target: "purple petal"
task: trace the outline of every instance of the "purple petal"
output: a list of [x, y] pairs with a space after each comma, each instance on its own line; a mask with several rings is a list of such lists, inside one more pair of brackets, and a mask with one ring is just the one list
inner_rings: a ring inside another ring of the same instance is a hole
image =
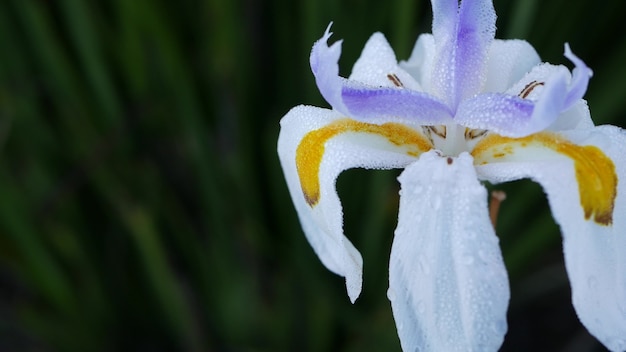
[[459, 7], [458, 0], [431, 0], [433, 15], [432, 33], [436, 40], [444, 42], [446, 38], [450, 38], [454, 37], [454, 32], [456, 27], [458, 11]]
[[478, 95], [461, 103], [454, 118], [456, 123], [472, 128], [488, 129], [499, 134], [511, 137], [521, 137], [544, 130], [554, 123], [561, 114], [571, 107], [584, 96], [592, 71], [578, 58], [572, 53], [566, 44], [565, 54], [575, 65], [574, 74], [572, 78], [565, 67], [561, 66], [548, 79], [536, 102], [507, 94], [490, 93]]
[[491, 93], [482, 94], [461, 103], [455, 118], [456, 123], [467, 127], [474, 128], [486, 129], [505, 136], [514, 137], [521, 137], [544, 130], [553, 123], [564, 109], [566, 94], [566, 83], [567, 75], [561, 70], [560, 75], [547, 83], [538, 101], [534, 102], [530, 100], [507, 94]]
[[491, 0], [463, 0], [459, 9], [457, 0], [436, 1], [432, 0], [433, 10], [433, 33], [437, 50], [432, 85], [436, 95], [440, 97], [454, 110], [462, 100], [472, 96], [479, 92], [486, 78], [486, 68], [489, 46], [495, 35], [495, 11]]
[[520, 131], [527, 131], [532, 121], [534, 106], [532, 101], [523, 99], [515, 96], [497, 93], [485, 93], [474, 98], [463, 101], [459, 107], [455, 119], [456, 123], [467, 127], [481, 129], [487, 129], [491, 131], [502, 135], [516, 137], [526, 134]]
[[410, 123], [418, 123], [424, 125], [439, 124], [443, 124], [452, 122], [452, 113], [447, 106], [428, 94], [406, 89], [390, 88], [374, 88], [363, 86], [357, 86], [353, 84], [345, 84], [342, 90], [343, 101], [352, 116], [369, 121], [377, 119], [382, 121], [392, 120]]
[[573, 76], [570, 85], [570, 89], [565, 102], [565, 109], [567, 109], [583, 97], [587, 89], [589, 81], [593, 74], [592, 71], [583, 61], [573, 54], [568, 44], [566, 42], [564, 55], [575, 64], [575, 68], [573, 70]]
[[326, 43], [331, 34], [329, 26], [321, 39], [314, 44], [310, 59], [310, 64], [319, 89], [322, 95], [334, 109], [355, 119], [370, 122], [383, 122], [394, 121], [418, 124], [442, 124], [451, 122], [452, 112], [447, 106], [428, 94], [408, 89], [372, 86], [356, 81], [343, 78], [338, 75], [338, 60], [341, 53], [341, 42], [337, 42], [329, 47]]
[[341, 54], [341, 40], [336, 42], [330, 47], [326, 44], [333, 32], [329, 32], [332, 25], [332, 21], [327, 28], [322, 38], [314, 44], [310, 57], [310, 65], [320, 92], [325, 99], [334, 109], [346, 114], [347, 110], [342, 101], [341, 96], [341, 90], [342, 82], [339, 76], [338, 60]]
[[535, 102], [512, 95], [496, 93], [485, 93], [462, 102], [455, 117], [455, 122], [461, 125], [472, 128], [487, 129], [504, 136], [515, 137], [521, 137], [544, 130], [556, 120], [563, 109], [566, 96], [566, 82], [567, 76], [565, 72], [560, 71], [558, 76], [546, 83], [539, 100]]

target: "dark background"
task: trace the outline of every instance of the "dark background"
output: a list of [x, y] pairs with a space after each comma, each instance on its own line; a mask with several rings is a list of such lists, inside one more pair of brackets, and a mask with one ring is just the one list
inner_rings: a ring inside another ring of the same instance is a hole
[[[297, 104], [327, 106], [318, 92], [308, 66], [309, 49], [333, 20], [334, 39], [344, 38], [341, 72], [346, 77], [369, 35], [376, 31], [384, 32], [400, 59], [407, 59], [418, 33], [430, 32], [431, 14], [429, 1], [235, 0], [184, 1], [148, 0], [81, 1], [1, 0], [0, 9], [0, 351], [399, 351], [399, 343], [386, 294], [388, 257], [397, 215], [397, 171], [347, 170], [337, 182], [345, 206], [345, 231], [364, 255], [364, 290], [355, 306], [349, 303], [343, 280], [324, 268], [306, 241], [286, 189], [275, 151], [280, 117]], [[542, 189], [528, 180], [497, 186], [507, 192], [497, 227], [510, 276], [512, 293], [504, 351], [600, 351], [604, 350], [583, 328], [571, 307], [569, 285], [563, 263], [559, 230], [552, 219]], [[626, 126], [626, 41], [622, 1], [560, 0], [496, 0], [498, 38], [524, 38], [534, 45], [544, 61], [572, 65], [562, 56], [565, 41], [595, 71], [586, 96], [596, 123]]]

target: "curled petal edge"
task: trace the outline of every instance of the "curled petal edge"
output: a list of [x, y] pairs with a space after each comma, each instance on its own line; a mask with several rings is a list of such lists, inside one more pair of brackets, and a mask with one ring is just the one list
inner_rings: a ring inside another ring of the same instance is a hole
[[328, 269], [345, 278], [349, 298], [353, 303], [360, 294], [362, 282], [362, 259], [360, 253], [344, 235], [342, 222], [342, 206], [335, 187], [336, 178], [344, 170], [357, 167], [378, 169], [404, 168], [423, 152], [432, 148], [430, 142], [417, 130], [397, 123], [371, 124], [349, 119], [336, 111], [308, 106], [299, 106], [294, 108], [283, 117], [277, 147], [280, 160], [292, 200], [295, 206], [307, 239], [321, 260]]
[[338, 60], [341, 54], [341, 41], [334, 42], [330, 47], [327, 42], [332, 34], [329, 25], [323, 37], [314, 44], [310, 58], [310, 64], [318, 87], [322, 95], [333, 108], [357, 120], [374, 123], [397, 122], [412, 124], [430, 125], [451, 123], [453, 113], [445, 104], [433, 96], [423, 92], [397, 87], [376, 87], [353, 80], [347, 79], [339, 76]]
[[538, 99], [534, 101], [513, 95], [501, 93], [485, 93], [462, 102], [455, 117], [455, 122], [464, 126], [472, 128], [488, 129], [503, 136], [512, 137], [523, 137], [546, 129], [558, 119], [559, 115], [575, 105], [585, 94], [592, 72], [583, 61], [573, 54], [567, 43], [565, 49], [565, 56], [574, 63], [573, 77], [564, 66], [556, 67], [556, 71], [547, 79]]

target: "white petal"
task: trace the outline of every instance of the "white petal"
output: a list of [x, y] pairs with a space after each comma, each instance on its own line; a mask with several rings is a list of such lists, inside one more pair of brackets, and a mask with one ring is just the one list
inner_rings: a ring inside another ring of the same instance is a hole
[[401, 195], [398, 225], [393, 243], [390, 264], [390, 285], [389, 294], [403, 351], [496, 351], [500, 347], [507, 329], [506, 312], [509, 299], [508, 281], [498, 243], [487, 210], [487, 196], [485, 188], [478, 182], [470, 156], [465, 152], [457, 158], [442, 157], [433, 151], [421, 155], [418, 161], [408, 166], [399, 177], [401, 184]]
[[487, 78], [483, 92], [503, 92], [524, 77], [532, 68], [540, 63], [540, 59], [534, 48], [527, 42], [523, 40], [494, 40], [491, 44], [489, 52], [489, 58], [487, 66]]
[[567, 110], [560, 114], [556, 121], [551, 124], [546, 130], [558, 132], [579, 129], [589, 129], [594, 127], [594, 126], [586, 100], [581, 99]]
[[[547, 195], [554, 218], [561, 227], [566, 266], [571, 282], [573, 303], [579, 318], [586, 328], [608, 348], [614, 351], [626, 351], [626, 255], [626, 178], [626, 133], [621, 129], [611, 126], [601, 126], [593, 129], [569, 131], [561, 134], [567, 142], [560, 141], [552, 150], [543, 150], [530, 146], [517, 151], [497, 162], [476, 167], [480, 176], [492, 182], [499, 182], [528, 177], [540, 183]], [[573, 160], [558, 150], [569, 141], [581, 146], [596, 146], [613, 163], [615, 170], [598, 161], [598, 157], [589, 157], [576, 173]], [[585, 205], [589, 208], [589, 202], [581, 199], [581, 182], [589, 182], [595, 175], [599, 176], [583, 193], [595, 198], [597, 202], [608, 201], [615, 196], [610, 213], [586, 215]], [[605, 197], [608, 190], [595, 183], [602, 177], [617, 178], [617, 187], [609, 187], [614, 192]]]
[[[535, 66], [516, 82], [508, 87], [505, 93], [515, 96], [519, 96], [534, 101], [538, 100], [541, 96], [541, 92], [544, 90], [546, 81], [547, 82], [557, 76], [560, 80], [563, 80], [565, 85], [571, 80], [571, 74], [564, 65], [554, 65], [547, 63], [542, 63]], [[539, 83], [539, 85], [532, 85], [533, 81]], [[531, 85], [533, 89], [528, 89]]]
[[[524, 77], [506, 92], [512, 95], [518, 95], [526, 99], [535, 100], [541, 100], [547, 97], [539, 94], [541, 91], [548, 90], [548, 86], [556, 82], [561, 81], [566, 85], [562, 112], [572, 106], [583, 97], [587, 89], [589, 81], [593, 73], [582, 60], [572, 53], [569, 46], [566, 43], [564, 54], [575, 66], [571, 74], [564, 65], [553, 65], [545, 63], [536, 66]], [[557, 96], [561, 96], [562, 92], [555, 95], [550, 95], [547, 99], [553, 99]], [[540, 83], [540, 85], [533, 85], [534, 82]], [[530, 87], [534, 88], [531, 91], [526, 89]]]
[[[359, 253], [343, 234], [342, 223], [342, 208], [335, 189], [335, 180], [343, 170], [356, 167], [374, 168], [378, 169], [402, 167], [415, 159], [416, 153], [415, 146], [403, 145], [396, 139], [394, 144], [381, 135], [348, 129], [340, 133], [334, 133], [332, 128], [345, 121], [351, 126], [370, 126], [370, 129], [383, 129], [386, 125], [370, 125], [346, 119], [339, 112], [308, 106], [299, 106], [292, 109], [281, 121], [281, 129], [278, 142], [278, 153], [291, 196], [299, 216], [305, 234], [317, 254], [328, 269], [346, 278], [346, 283], [349, 297], [353, 302], [361, 292], [362, 270], [362, 259]], [[318, 182], [314, 192], [305, 197], [303, 182], [298, 172], [298, 165], [296, 159], [298, 148], [312, 131], [322, 131], [330, 136], [318, 139], [323, 149], [311, 150], [304, 150], [300, 156], [304, 161], [301, 168], [315, 162], [316, 155], [321, 157], [321, 162], [317, 162], [319, 169], [314, 175], [306, 174]], [[426, 139], [407, 127], [398, 127], [392, 131], [394, 136]]]
[[[349, 79], [363, 83], [372, 86], [398, 87], [399, 85], [405, 88], [417, 90], [422, 90], [417, 82], [408, 73], [398, 66], [398, 63], [394, 52], [383, 34], [379, 33], [374, 33], [370, 38], [366, 44], [359, 59], [356, 61]], [[388, 77], [395, 74], [395, 77]]]
[[431, 81], [431, 77], [435, 52], [435, 48], [434, 37], [430, 34], [421, 34], [418, 38], [410, 56], [407, 61], [401, 61], [399, 65], [411, 75], [421, 86], [424, 91], [429, 92], [431, 89], [430, 85]]

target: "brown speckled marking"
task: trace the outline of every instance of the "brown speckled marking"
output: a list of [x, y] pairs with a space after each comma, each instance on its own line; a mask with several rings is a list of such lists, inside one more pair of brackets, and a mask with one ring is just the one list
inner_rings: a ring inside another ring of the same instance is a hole
[[538, 86], [542, 86], [546, 84], [543, 82], [532, 81], [525, 86], [519, 94], [520, 97], [524, 99]]
[[397, 76], [396, 74], [392, 73], [388, 74], [387, 73], [387, 77], [396, 87], [403, 88], [404, 86], [403, 84]]

